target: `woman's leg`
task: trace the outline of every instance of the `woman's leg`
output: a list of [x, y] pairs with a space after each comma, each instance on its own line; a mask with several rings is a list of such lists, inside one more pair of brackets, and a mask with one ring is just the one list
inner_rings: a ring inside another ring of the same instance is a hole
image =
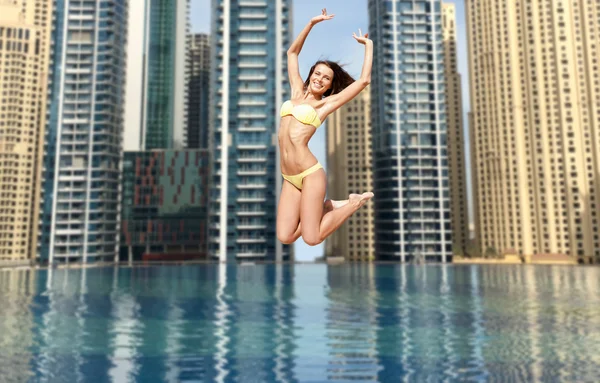
[[277, 213], [276, 227], [277, 237], [283, 244], [290, 244], [296, 241], [300, 235], [300, 212], [301, 192], [289, 182], [284, 179], [281, 191]]
[[[288, 182], [284, 180], [283, 182], [277, 214], [277, 236], [280, 241], [285, 244], [290, 244], [296, 241], [301, 235], [300, 208], [301, 192]], [[323, 206], [323, 215], [347, 203], [347, 201], [334, 201], [329, 199], [324, 201]]]
[[326, 190], [326, 176], [324, 171], [321, 169], [304, 178], [300, 207], [300, 219], [302, 223], [301, 235], [304, 241], [309, 245], [313, 246], [322, 242], [337, 229], [355, 212], [367, 202], [367, 200], [373, 197], [373, 193], [365, 193], [361, 195], [355, 194], [350, 195], [348, 202], [342, 206], [333, 209], [327, 212], [323, 211], [324, 206], [323, 201]]

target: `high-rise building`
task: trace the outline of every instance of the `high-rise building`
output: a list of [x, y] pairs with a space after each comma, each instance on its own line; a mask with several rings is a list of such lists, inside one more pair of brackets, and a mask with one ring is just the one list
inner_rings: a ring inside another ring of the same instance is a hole
[[134, 151], [124, 153], [121, 222], [121, 261], [133, 261], [159, 259], [167, 260], [180, 259], [207, 259], [207, 212], [209, 189], [209, 154], [207, 150], [186, 150], [168, 150]]
[[[350, 193], [361, 193], [373, 190], [371, 143], [371, 117], [370, 88], [362, 91], [359, 95], [329, 116], [327, 126], [327, 148], [328, 198], [338, 200], [346, 199]], [[327, 257], [343, 257], [348, 260], [357, 261], [366, 261], [374, 259], [374, 231], [373, 204], [366, 204], [325, 241], [325, 253]]]
[[209, 105], [210, 51], [210, 37], [206, 34], [194, 34], [189, 37], [190, 43], [190, 75], [188, 87], [188, 112], [186, 132], [186, 136], [187, 148], [194, 149], [207, 149], [209, 136]]
[[129, 13], [128, 76], [126, 110], [126, 136], [121, 194], [121, 260], [177, 260], [207, 257], [207, 218], [209, 173], [210, 167], [208, 150], [184, 150], [188, 113], [189, 70], [197, 64], [190, 59], [189, 10], [189, 0], [132, 0], [130, 4], [142, 14]]
[[127, 24], [128, 2], [124, 0], [56, 0], [54, 14], [49, 120], [46, 133], [43, 181], [43, 209], [41, 219], [41, 239], [39, 254], [42, 262], [78, 262], [113, 261], [117, 258], [119, 226], [119, 169], [122, 143]]
[[446, 261], [451, 252], [450, 197], [447, 142], [446, 93], [444, 70], [444, 53], [441, 12], [441, 0], [390, 1], [370, 0], [368, 4], [370, 24], [369, 31], [377, 53], [374, 57], [371, 87], [372, 107], [373, 161], [376, 257], [381, 260], [406, 260], [418, 258]]
[[0, 2], [0, 260], [19, 261], [28, 260], [35, 255], [37, 244], [42, 149], [46, 121], [48, 68], [53, 4], [45, 0], [15, 0]]
[[538, 254], [570, 255], [576, 257], [600, 257], [600, 73], [598, 69], [600, 37], [600, 3], [593, 1], [554, 0], [550, 2], [504, 1], [481, 2], [469, 0], [465, 2], [468, 32], [471, 110], [470, 117], [476, 234], [480, 249], [484, 253], [516, 252], [526, 257]]
[[210, 87], [212, 91], [211, 110], [212, 115], [210, 145], [213, 165], [210, 213], [210, 255], [222, 261], [243, 260], [284, 260], [290, 258], [290, 246], [281, 244], [276, 237], [276, 211], [281, 185], [277, 140], [277, 128], [279, 124], [278, 109], [289, 93], [286, 62], [286, 52], [291, 40], [291, 0], [255, 0], [243, 1], [219, 0], [213, 2], [212, 16], [213, 64]]
[[469, 241], [469, 221], [467, 196], [465, 143], [463, 129], [461, 77], [457, 70], [456, 10], [454, 3], [442, 3], [442, 23], [444, 54], [445, 81], [446, 89], [445, 93], [447, 117], [447, 148], [448, 152], [451, 213], [452, 247], [452, 255], [464, 255]]
[[129, 43], [127, 47], [127, 91], [125, 120], [126, 124], [124, 150], [180, 149], [185, 147], [185, 132], [187, 116], [188, 66], [189, 0], [130, 0], [129, 29]]

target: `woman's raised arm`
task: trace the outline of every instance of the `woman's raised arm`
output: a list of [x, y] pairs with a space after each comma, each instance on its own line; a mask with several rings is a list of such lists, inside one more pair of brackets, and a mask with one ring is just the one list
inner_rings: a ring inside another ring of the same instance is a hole
[[353, 37], [361, 44], [365, 45], [364, 60], [360, 77], [350, 85], [339, 93], [327, 97], [326, 104], [322, 109], [327, 115], [333, 112], [355, 97], [365, 88], [371, 83], [371, 76], [373, 53], [373, 44], [372, 40], [368, 39], [368, 32], [363, 36], [361, 31], [359, 28], [359, 35], [353, 33]]
[[287, 55], [288, 75], [292, 93], [291, 97], [294, 98], [303, 92], [304, 86], [304, 82], [301, 77], [299, 71], [299, 66], [298, 57], [306, 39], [313, 26], [322, 21], [331, 19], [336, 15], [327, 15], [326, 9], [322, 9], [322, 14], [312, 18], [308, 24], [307, 24], [296, 38], [288, 50]]

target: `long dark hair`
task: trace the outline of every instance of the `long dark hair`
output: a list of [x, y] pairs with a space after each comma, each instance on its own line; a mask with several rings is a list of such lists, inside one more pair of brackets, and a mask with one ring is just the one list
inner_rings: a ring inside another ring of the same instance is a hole
[[332, 81], [331, 88], [326, 91], [323, 95], [324, 98], [330, 95], [339, 93], [348, 86], [355, 81], [353, 77], [337, 63], [333, 61], [325, 60], [319, 60], [311, 67], [309, 73], [308, 77], [304, 83], [304, 88], [305, 90], [309, 87], [310, 79], [315, 69], [319, 64], [323, 64], [332, 69], [333, 73], [333, 77]]

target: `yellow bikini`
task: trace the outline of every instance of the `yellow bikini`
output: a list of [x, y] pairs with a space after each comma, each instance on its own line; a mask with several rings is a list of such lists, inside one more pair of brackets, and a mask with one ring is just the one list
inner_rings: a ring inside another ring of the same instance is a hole
[[317, 112], [311, 105], [307, 104], [294, 105], [290, 100], [286, 100], [282, 105], [280, 113], [281, 117], [291, 115], [296, 118], [300, 122], [309, 125], [311, 125], [317, 128], [322, 124], [318, 116]]
[[322, 168], [322, 166], [318, 161], [316, 164], [297, 175], [286, 175], [282, 173], [283, 178], [289, 182], [293, 185], [298, 189], [301, 190], [302, 188], [303, 179], [307, 176], [313, 173]]
[[[289, 100], [282, 104], [280, 113], [281, 117], [292, 115], [295, 119], [304, 124], [313, 126], [317, 128], [322, 124], [315, 109], [311, 105], [305, 104], [295, 105]], [[324, 167], [318, 162], [316, 164], [297, 175], [286, 175], [282, 173], [283, 178], [300, 190], [302, 189], [303, 179], [307, 176]]]

